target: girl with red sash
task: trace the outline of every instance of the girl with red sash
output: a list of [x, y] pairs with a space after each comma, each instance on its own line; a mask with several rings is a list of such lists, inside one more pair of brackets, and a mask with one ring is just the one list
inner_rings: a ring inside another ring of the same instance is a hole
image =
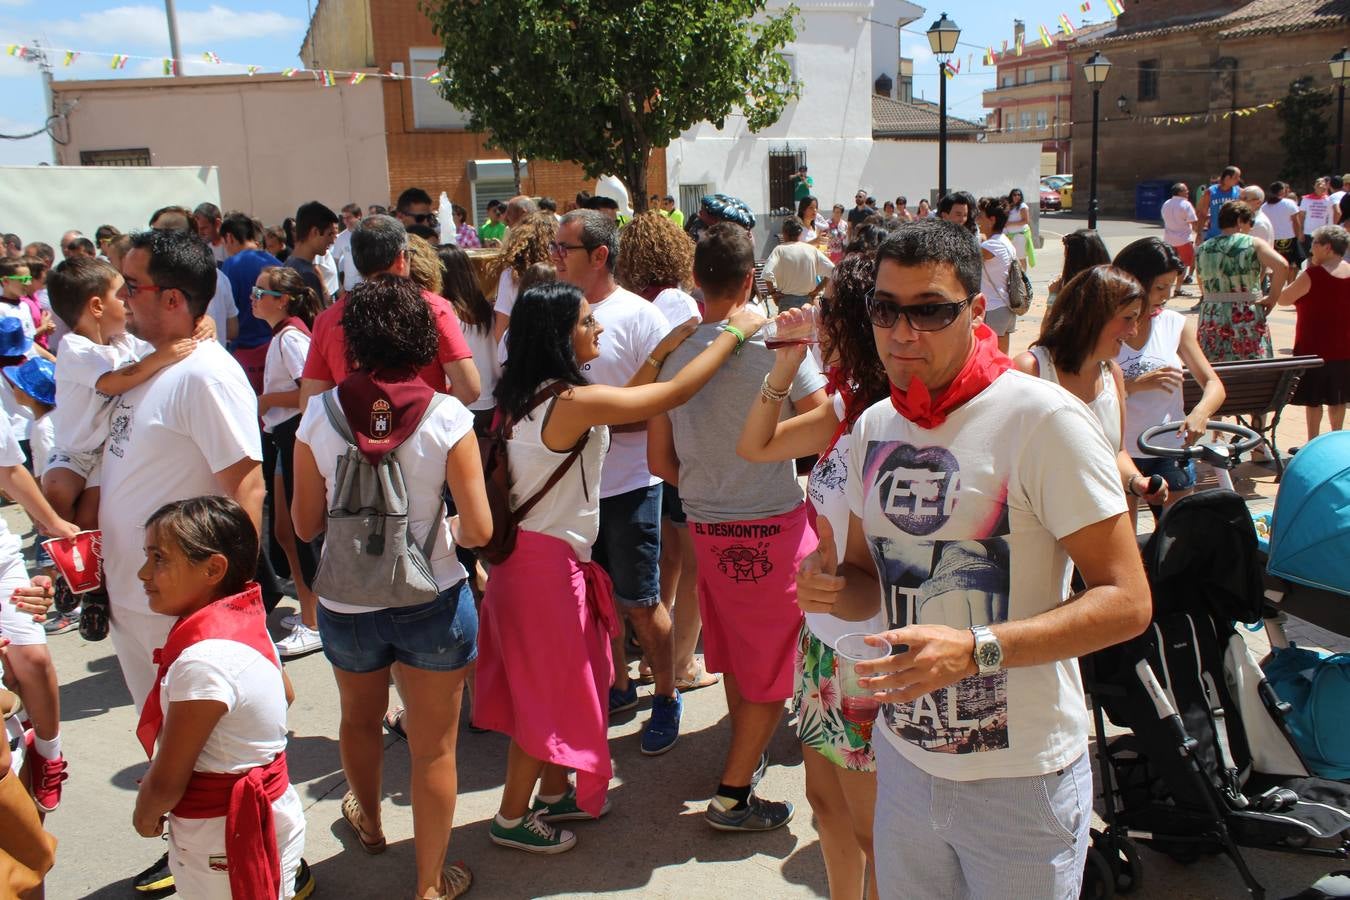
[[[321, 649], [317, 621], [318, 598], [310, 587], [316, 573], [317, 563], [311, 544], [296, 541], [289, 515], [294, 489], [294, 446], [302, 412], [299, 406], [299, 383], [311, 342], [311, 328], [320, 309], [320, 298], [296, 270], [286, 267], [265, 267], [260, 273], [251, 294], [253, 314], [271, 327], [273, 336], [268, 346], [258, 407], [265, 439], [269, 438], [275, 452], [264, 452], [264, 477], [272, 502], [274, 534], [287, 558], [300, 607], [299, 618], [291, 634], [276, 644], [283, 660]], [[278, 496], [284, 496], [285, 503], [276, 502]]]
[[[603, 333], [579, 287], [556, 281], [528, 288], [515, 302], [507, 333], [507, 361], [496, 389], [499, 415], [513, 422], [508, 445], [511, 504], [517, 508], [538, 492], [583, 439], [580, 455], [522, 520], [515, 553], [493, 569], [482, 605], [473, 715], [475, 725], [511, 736], [503, 798], [489, 833], [495, 844], [547, 855], [572, 849], [576, 836], [551, 823], [596, 818], [608, 811], [607, 791], [612, 769], [607, 743], [608, 691], [613, 672], [609, 637], [616, 631], [608, 576], [590, 558], [598, 530], [600, 468], [608, 442], [608, 426], [641, 422], [681, 404], [705, 384], [736, 348], [765, 321], [749, 310], [732, 317], [731, 327], [669, 382], [653, 383], [665, 357], [693, 331], [694, 321], [671, 331], [625, 388], [588, 384], [581, 368], [598, 357]], [[603, 246], [590, 251], [590, 265], [606, 265]], [[553, 393], [536, 406], [541, 390], [552, 387]], [[567, 769], [576, 769], [576, 785], [570, 783]]]
[[152, 761], [138, 792], [132, 824], [143, 837], [158, 837], [168, 825], [170, 865], [179, 895], [192, 900], [259, 900], [307, 896], [313, 889], [312, 877], [296, 884], [305, 834], [304, 813], [286, 769], [286, 710], [291, 691], [269, 636], [259, 586], [249, 581], [256, 567], [258, 540], [252, 521], [238, 504], [225, 497], [207, 496], [171, 503], [158, 510], [146, 524], [146, 562], [139, 571], [153, 612], [178, 617], [163, 647], [154, 654], [159, 673], [142, 711], [136, 734]]

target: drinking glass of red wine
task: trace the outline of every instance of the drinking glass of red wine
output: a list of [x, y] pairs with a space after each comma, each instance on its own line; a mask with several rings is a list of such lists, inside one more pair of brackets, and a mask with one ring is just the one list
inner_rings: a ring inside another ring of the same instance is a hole
[[861, 675], [856, 671], [856, 663], [883, 658], [890, 654], [890, 649], [884, 646], [878, 647], [866, 642], [867, 633], [850, 633], [839, 637], [834, 646], [838, 678], [841, 691], [842, 714], [846, 720], [859, 724], [871, 723], [878, 716], [879, 706], [874, 690], [860, 684]]
[[807, 305], [800, 307], [786, 310], [765, 324], [760, 333], [768, 349], [777, 349], [784, 346], [817, 344], [819, 340], [819, 315], [817, 307], [813, 305]]

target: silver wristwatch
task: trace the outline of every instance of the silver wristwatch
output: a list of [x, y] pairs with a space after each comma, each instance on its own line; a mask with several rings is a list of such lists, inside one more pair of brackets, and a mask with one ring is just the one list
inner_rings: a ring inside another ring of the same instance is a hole
[[969, 628], [975, 639], [973, 655], [974, 662], [977, 666], [979, 675], [984, 676], [998, 673], [1003, 668], [1003, 649], [998, 639], [987, 626], [980, 625]]

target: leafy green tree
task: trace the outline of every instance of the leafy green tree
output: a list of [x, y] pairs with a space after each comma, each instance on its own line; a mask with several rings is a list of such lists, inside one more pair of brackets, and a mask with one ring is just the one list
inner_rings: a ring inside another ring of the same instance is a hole
[[527, 158], [577, 162], [592, 179], [611, 173], [623, 180], [638, 212], [647, 205], [647, 165], [652, 151], [664, 147], [697, 122], [708, 120], [721, 128], [728, 116], [742, 114], [753, 132], [774, 124], [799, 91], [780, 49], [795, 37], [795, 6], [771, 16], [762, 0], [515, 0], [422, 0], [421, 6], [443, 44], [441, 91], [446, 100], [470, 114], [469, 128], [490, 133], [489, 144]]
[[1316, 88], [1311, 77], [1302, 77], [1291, 83], [1289, 92], [1278, 108], [1278, 114], [1285, 127], [1280, 139], [1285, 156], [1281, 177], [1306, 190], [1318, 176], [1325, 173], [1328, 167], [1328, 148], [1331, 141], [1330, 128], [1324, 114], [1329, 106], [1326, 91]]

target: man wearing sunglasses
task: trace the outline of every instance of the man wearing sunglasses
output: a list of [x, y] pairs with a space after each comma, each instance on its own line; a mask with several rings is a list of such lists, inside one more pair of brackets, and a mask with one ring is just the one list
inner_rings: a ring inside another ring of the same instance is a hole
[[[984, 322], [980, 252], [963, 226], [936, 220], [904, 225], [879, 248], [876, 286], [867, 303], [876, 345], [891, 386], [891, 402], [874, 405], [854, 426], [847, 487], [851, 512], [844, 560], [837, 560], [830, 524], [820, 518], [820, 548], [798, 571], [798, 598], [803, 609], [859, 622], [881, 611], [891, 627], [867, 640], [890, 655], [857, 666], [881, 707], [876, 726], [878, 781], [874, 842], [880, 896], [1009, 896], [1008, 872], [1016, 871], [1016, 897], [1078, 896], [1091, 820], [1092, 776], [1087, 750], [1088, 722], [1076, 657], [1140, 634], [1150, 619], [1149, 595], [1113, 455], [1088, 409], [1057, 387], [1012, 370]], [[1067, 591], [1071, 564], [1076, 565], [1088, 588], [1072, 597]]]
[[419, 187], [410, 187], [400, 194], [397, 201], [394, 216], [407, 227], [414, 225], [427, 225], [431, 223], [433, 216], [431, 197], [427, 192]]

